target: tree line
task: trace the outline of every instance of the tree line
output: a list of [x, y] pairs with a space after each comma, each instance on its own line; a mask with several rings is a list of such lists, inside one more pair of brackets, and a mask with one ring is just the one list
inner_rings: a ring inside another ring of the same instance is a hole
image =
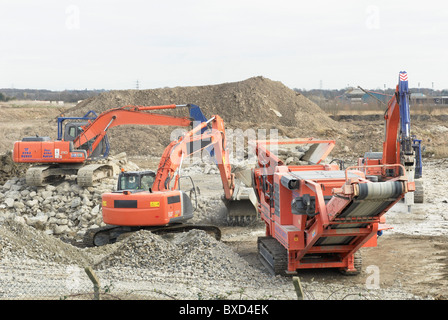
[[0, 101], [19, 100], [28, 100], [51, 101], [63, 101], [69, 103], [76, 102], [98, 95], [106, 90], [102, 89], [96, 90], [74, 90], [54, 91], [43, 89], [17, 89], [9, 88], [7, 89], [0, 89]]

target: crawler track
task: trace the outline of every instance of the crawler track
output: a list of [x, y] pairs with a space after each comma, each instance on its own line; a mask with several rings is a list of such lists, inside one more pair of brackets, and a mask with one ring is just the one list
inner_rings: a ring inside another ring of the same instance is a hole
[[287, 251], [277, 240], [272, 237], [258, 237], [258, 255], [260, 260], [270, 273], [274, 275], [281, 275], [285, 276], [290, 274], [287, 274], [287, 264], [288, 262]]
[[124, 235], [141, 230], [147, 230], [157, 234], [162, 234], [183, 232], [187, 232], [193, 230], [202, 230], [213, 235], [218, 242], [221, 238], [221, 231], [218, 227], [211, 225], [180, 224], [174, 224], [172, 225], [162, 226], [144, 227], [114, 226], [110, 225], [103, 227], [88, 230], [84, 236], [83, 241], [83, 246], [88, 247], [101, 246], [119, 241]]

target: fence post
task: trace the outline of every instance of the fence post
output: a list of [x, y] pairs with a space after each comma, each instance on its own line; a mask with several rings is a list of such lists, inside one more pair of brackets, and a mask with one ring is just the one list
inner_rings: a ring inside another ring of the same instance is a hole
[[303, 291], [299, 277], [295, 277], [297, 276], [293, 277], [293, 282], [297, 296], [298, 300], [303, 300]]
[[89, 266], [90, 267], [85, 267], [85, 271], [92, 282], [94, 286], [94, 300], [100, 300], [100, 292], [99, 294], [100, 288], [100, 282], [98, 278], [91, 267]]

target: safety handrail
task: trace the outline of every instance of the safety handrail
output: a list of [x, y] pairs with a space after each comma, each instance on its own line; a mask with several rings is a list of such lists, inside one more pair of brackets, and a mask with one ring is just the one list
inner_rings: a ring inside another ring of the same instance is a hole
[[347, 167], [345, 170], [345, 178], [347, 182], [348, 180], [348, 170], [352, 170], [356, 168], [370, 168], [374, 167], [376, 168], [395, 167], [401, 167], [403, 170], [403, 176], [407, 177], [406, 176], [406, 172], [405, 167], [401, 164], [384, 164], [380, 165], [360, 165]]

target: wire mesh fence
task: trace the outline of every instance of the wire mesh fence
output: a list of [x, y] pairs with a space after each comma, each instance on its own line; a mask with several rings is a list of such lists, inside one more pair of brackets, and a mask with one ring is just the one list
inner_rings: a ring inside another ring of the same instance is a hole
[[330, 285], [326, 283], [308, 282], [302, 283], [297, 276], [287, 281], [286, 286], [269, 288], [266, 293], [261, 295], [259, 286], [255, 285], [228, 283], [223, 279], [218, 279], [214, 281], [204, 279], [200, 284], [198, 279], [185, 276], [180, 278], [161, 272], [152, 271], [150, 274], [142, 273], [140, 269], [99, 270], [95, 271], [91, 268], [72, 265], [41, 263], [20, 264], [0, 262], [0, 300], [186, 300], [314, 300], [381, 300], [387, 298], [400, 300], [405, 299], [420, 299], [414, 295], [399, 288], [392, 288], [384, 289], [368, 287], [364, 285]]
[[[162, 272], [140, 273], [140, 269], [130, 270], [93, 270], [89, 267], [51, 263], [38, 263], [34, 262], [29, 264], [0, 263], [0, 300], [181, 300], [185, 299], [202, 300], [225, 300], [234, 299], [241, 300], [254, 299], [256, 289], [247, 287], [243, 284], [238, 287], [230, 287], [218, 280], [214, 281], [205, 281], [201, 284], [197, 283], [197, 279], [187, 276], [181, 278], [170, 276]], [[265, 299], [295, 299], [294, 291], [285, 297], [282, 293], [282, 289], [278, 288], [279, 293], [272, 296], [266, 296]]]
[[167, 298], [171, 298], [158, 292], [150, 286], [137, 282], [130, 283], [125, 281], [102, 281], [89, 266], [85, 268], [77, 266], [62, 266], [59, 268], [44, 266], [37, 267], [23, 266], [18, 266], [14, 267], [2, 265], [0, 268], [0, 300], [115, 300], [130, 300]]
[[[95, 271], [91, 268], [74, 265], [68, 265], [53, 263], [40, 263], [35, 261], [29, 264], [19, 264], [15, 262], [4, 263], [0, 262], [0, 300], [181, 300], [185, 299], [202, 300], [224, 300], [235, 299], [239, 300], [254, 299], [253, 288], [248, 288], [243, 285], [239, 287], [226, 287], [225, 293], [222, 293], [224, 285], [218, 280], [210, 282], [206, 281], [202, 284], [195, 283], [196, 278], [186, 276], [181, 279], [166, 274], [162, 272], [140, 273], [140, 269], [99, 270]], [[284, 296], [275, 295], [277, 299]], [[266, 299], [272, 298], [266, 295]], [[289, 299], [292, 297], [283, 297]]]

